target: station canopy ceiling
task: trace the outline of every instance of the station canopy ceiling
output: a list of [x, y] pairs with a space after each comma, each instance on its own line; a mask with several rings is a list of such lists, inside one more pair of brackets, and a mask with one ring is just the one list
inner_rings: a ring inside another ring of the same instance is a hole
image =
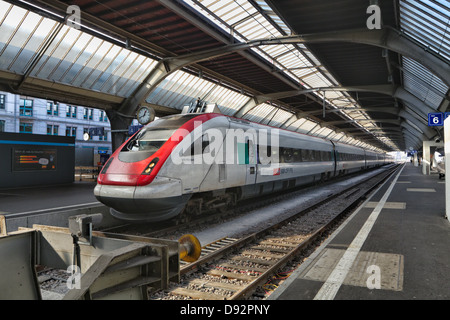
[[[146, 102], [155, 107], [158, 115], [179, 113], [183, 107], [198, 98], [217, 105], [222, 113], [265, 124], [376, 150], [386, 151], [420, 149], [423, 141], [442, 136], [442, 127], [428, 127], [428, 112], [446, 112], [449, 104], [450, 65], [450, 3], [445, 0], [395, 0], [391, 1], [331, 0], [138, 0], [122, 1], [66, 0], [0, 1], [0, 90], [104, 109], [115, 109], [130, 116], [137, 107], [133, 102]], [[369, 29], [367, 24], [373, 17], [380, 17], [381, 28]], [[76, 21], [72, 5], [81, 8], [80, 24], [69, 26]], [[377, 5], [381, 16], [376, 16], [376, 11], [367, 11], [370, 5]]]

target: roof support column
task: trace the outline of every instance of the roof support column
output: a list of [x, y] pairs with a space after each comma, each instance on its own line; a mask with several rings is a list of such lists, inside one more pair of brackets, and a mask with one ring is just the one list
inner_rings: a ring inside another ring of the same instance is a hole
[[423, 141], [423, 153], [422, 168], [422, 172], [425, 176], [430, 174], [431, 164], [431, 160], [430, 147], [432, 146], [436, 146], [443, 147], [445, 143], [441, 142], [438, 143], [434, 141]]
[[127, 138], [128, 128], [132, 121], [134, 117], [124, 115], [112, 109], [106, 109], [106, 113], [110, 122], [111, 128], [111, 140], [112, 148], [113, 152], [123, 144]]
[[[444, 122], [444, 137], [445, 145], [444, 149], [445, 155], [445, 166], [446, 168], [450, 168], [450, 153], [448, 141], [450, 141], [450, 121], [448, 117]], [[450, 178], [449, 180], [447, 176], [447, 179], [445, 179], [445, 206], [446, 210], [445, 214], [446, 218], [450, 221]]]
[[160, 82], [170, 74], [179, 69], [174, 65], [169, 64], [163, 60], [160, 60], [150, 72], [144, 80], [138, 87], [123, 103], [120, 107], [118, 111], [123, 114], [128, 115], [133, 115], [136, 111], [139, 105], [144, 102], [147, 97], [157, 86]]

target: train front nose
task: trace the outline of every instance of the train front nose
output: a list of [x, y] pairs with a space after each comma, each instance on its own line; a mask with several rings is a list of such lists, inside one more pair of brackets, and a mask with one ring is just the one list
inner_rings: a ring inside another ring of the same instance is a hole
[[[178, 117], [173, 120], [156, 120], [142, 129], [121, 146], [113, 155], [114, 159], [106, 164], [106, 168], [99, 174], [98, 185], [93, 192], [98, 200], [111, 208], [111, 214], [119, 219], [131, 221], [157, 221], [169, 219], [179, 214], [190, 197], [182, 195], [181, 180], [167, 177], [171, 175], [164, 166], [172, 151], [180, 139], [170, 139], [179, 126]], [[182, 123], [187, 121], [184, 117]], [[181, 132], [185, 134], [185, 129]]]
[[173, 218], [180, 214], [189, 200], [191, 195], [181, 195], [181, 181], [176, 179], [161, 178], [157, 178], [152, 183], [146, 186], [125, 186], [103, 185], [98, 184], [93, 191], [98, 200], [110, 208], [111, 215], [118, 219], [122, 220], [138, 222], [143, 221], [150, 222], [154, 222], [166, 220]]
[[135, 187], [133, 186], [123, 187], [125, 186], [105, 185], [97, 184], [94, 190], [94, 194], [98, 201], [109, 207], [114, 208], [117, 210], [127, 212], [137, 212], [137, 207], [135, 206], [134, 195]]

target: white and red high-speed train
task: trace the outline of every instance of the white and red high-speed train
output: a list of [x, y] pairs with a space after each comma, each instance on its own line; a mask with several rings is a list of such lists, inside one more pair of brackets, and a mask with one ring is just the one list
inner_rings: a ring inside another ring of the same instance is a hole
[[272, 193], [321, 180], [326, 180], [336, 176], [393, 162], [389, 156], [360, 148], [320, 138], [271, 127], [215, 113], [173, 115], [156, 120], [147, 125], [129, 139], [114, 152], [101, 171], [94, 192], [97, 199], [110, 208], [113, 216], [120, 219], [132, 221], [159, 221], [166, 220], [179, 216], [182, 212], [186, 214], [199, 214], [203, 211], [237, 204], [240, 200]]

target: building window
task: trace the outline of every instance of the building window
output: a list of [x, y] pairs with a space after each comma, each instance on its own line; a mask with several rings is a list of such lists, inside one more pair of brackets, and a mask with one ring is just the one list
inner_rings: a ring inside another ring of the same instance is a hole
[[47, 135], [58, 135], [59, 131], [59, 126], [57, 125], [47, 125]]
[[66, 136], [69, 136], [76, 137], [76, 133], [77, 129], [76, 127], [66, 127]]
[[107, 122], [108, 120], [107, 116], [105, 112], [106, 111], [100, 111], [99, 121]]
[[93, 111], [95, 110], [86, 108], [84, 110], [84, 119], [94, 120], [93, 119]]
[[20, 99], [20, 106], [19, 104], [20, 110], [20, 116], [33, 116], [33, 100], [27, 99]]
[[47, 115], [51, 115], [58, 116], [59, 107], [59, 103], [47, 102]]
[[29, 123], [20, 122], [20, 133], [32, 133], [33, 124]]
[[66, 117], [78, 118], [77, 117], [77, 107], [75, 106], [67, 105], [66, 108]]
[[5, 120], [0, 120], [0, 132], [5, 132]]
[[6, 95], [2, 94], [0, 94], [0, 109], [5, 109], [6, 101], [5, 103], [6, 99]]
[[99, 140], [102, 141], [108, 141], [108, 135], [106, 131], [104, 131], [104, 136], [99, 136]]

